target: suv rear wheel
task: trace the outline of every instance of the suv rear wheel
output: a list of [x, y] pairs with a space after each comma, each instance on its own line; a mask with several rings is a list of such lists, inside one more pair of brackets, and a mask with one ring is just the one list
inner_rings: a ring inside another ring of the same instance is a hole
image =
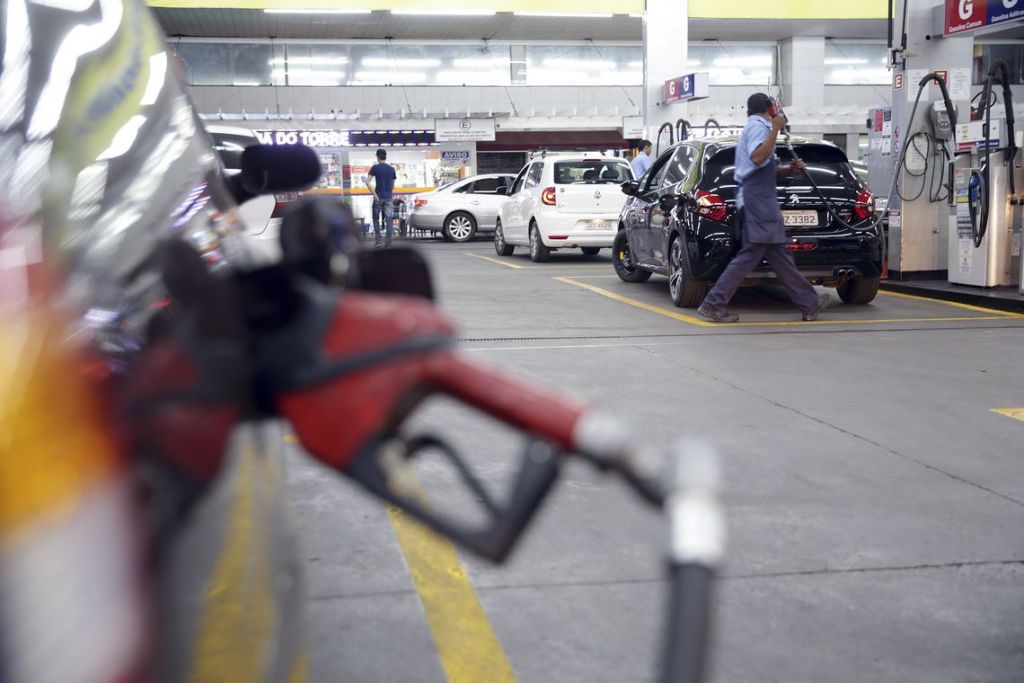
[[692, 308], [699, 306], [707, 292], [706, 283], [693, 279], [690, 275], [688, 260], [683, 253], [683, 239], [677, 236], [673, 240], [669, 250], [669, 287], [672, 300], [677, 307]]
[[848, 280], [837, 287], [837, 292], [844, 303], [855, 305], [862, 305], [872, 302], [876, 297], [879, 290], [879, 278], [868, 278], [856, 277]]
[[535, 222], [531, 222], [529, 236], [530, 252], [531, 260], [538, 263], [548, 261], [550, 256], [550, 248], [544, 245], [537, 226]]
[[613, 265], [615, 272], [621, 280], [631, 283], [641, 283], [647, 281], [652, 275], [651, 271], [643, 270], [634, 264], [628, 244], [628, 239], [625, 230], [620, 230], [614, 240], [612, 250]]

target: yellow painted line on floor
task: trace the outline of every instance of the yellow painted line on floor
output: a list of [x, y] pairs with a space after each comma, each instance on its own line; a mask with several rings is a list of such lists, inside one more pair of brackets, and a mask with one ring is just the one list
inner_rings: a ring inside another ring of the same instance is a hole
[[644, 302], [612, 292], [608, 290], [567, 277], [555, 276], [555, 280], [585, 289], [610, 299], [654, 313], [700, 327], [711, 327], [717, 324], [691, 316]]
[[533, 268], [530, 266], [524, 266], [500, 260], [496, 258], [469, 252], [463, 252], [464, 255], [484, 260], [495, 264], [514, 269], [526, 269]]
[[1017, 420], [1024, 421], [1024, 408], [997, 408], [990, 411], [1004, 416], [1012, 418]]
[[453, 544], [425, 527], [398, 508], [389, 507], [389, 514], [401, 548], [424, 610], [448, 683], [515, 683], [516, 677], [499, 641], [481, 605]]
[[880, 291], [879, 294], [886, 296], [918, 301], [941, 304], [947, 306], [971, 311], [997, 315], [1001, 317], [1021, 319], [1024, 315], [1011, 312], [1003, 311], [996, 309], [949, 301], [898, 292], [886, 291]]
[[[732, 328], [745, 327], [771, 327], [840, 325], [910, 323], [1001, 320], [1008, 319], [1006, 315], [991, 316], [906, 318], [848, 319], [828, 319], [828, 308], [823, 314], [825, 318], [810, 322], [798, 320], [786, 321], [741, 322], [729, 324], [712, 323], [699, 318], [681, 313], [677, 311], [647, 303], [586, 283], [567, 277], [553, 277], [558, 281], [585, 289], [600, 295], [625, 304], [696, 326]], [[1016, 318], [1021, 316], [1011, 315]]]

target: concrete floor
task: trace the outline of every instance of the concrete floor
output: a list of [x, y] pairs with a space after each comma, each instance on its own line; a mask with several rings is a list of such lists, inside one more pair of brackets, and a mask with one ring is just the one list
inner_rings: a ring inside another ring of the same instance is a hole
[[[746, 326], [701, 327], [669, 315], [694, 313], [671, 306], [664, 277], [636, 286], [614, 279], [607, 250], [595, 258], [555, 252], [550, 263], [534, 265], [522, 254], [497, 260], [489, 242], [459, 245], [425, 242], [418, 245], [433, 265], [441, 306], [458, 322], [468, 354], [581, 396], [630, 422], [650, 443], [667, 444], [682, 433], [708, 436], [721, 450], [730, 534], [727, 563], [718, 584], [711, 681], [800, 683], [888, 681], [937, 683], [1024, 682], [1024, 423], [990, 410], [1024, 406], [1024, 318], [884, 294], [868, 307], [844, 307], [836, 297], [819, 324], [797, 324], [798, 314], [773, 287], [746, 291], [734, 303]], [[619, 482], [575, 463], [567, 467], [548, 504], [509, 563], [496, 568], [461, 551], [468, 577], [520, 682], [653, 681], [666, 593], [659, 556], [664, 529], [658, 513], [645, 507]], [[384, 506], [295, 453], [289, 462], [294, 508], [306, 562], [314, 681], [446, 681], [416, 589]], [[521, 443], [451, 404], [429, 405], [422, 423], [451, 436], [491, 485], [506, 479]], [[448, 513], [465, 511], [449, 473], [429, 466], [419, 473], [435, 507]]]

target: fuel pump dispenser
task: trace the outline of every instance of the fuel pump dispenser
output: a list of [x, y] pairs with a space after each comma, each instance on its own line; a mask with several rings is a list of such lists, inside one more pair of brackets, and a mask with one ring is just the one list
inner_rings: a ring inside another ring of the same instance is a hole
[[[948, 278], [951, 283], [980, 287], [1021, 286], [1021, 229], [1019, 188], [1024, 186], [1024, 175], [1017, 157], [1020, 144], [1015, 126], [1012, 95], [1006, 62], [1001, 60], [993, 64], [987, 77], [976, 120], [961, 125], [958, 136], [958, 152], [954, 175], [954, 204], [949, 226], [948, 247]], [[992, 95], [996, 81], [1002, 86], [1001, 106]]]

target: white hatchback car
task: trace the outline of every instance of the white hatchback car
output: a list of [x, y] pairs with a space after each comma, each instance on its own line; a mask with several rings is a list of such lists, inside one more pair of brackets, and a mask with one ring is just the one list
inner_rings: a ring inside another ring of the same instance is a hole
[[433, 191], [414, 195], [411, 200], [412, 208], [408, 216], [408, 224], [411, 229], [439, 232], [449, 241], [460, 242], [470, 241], [477, 232], [489, 232], [494, 230], [499, 209], [514, 178], [513, 174], [485, 174], [470, 177], [450, 184]]
[[516, 178], [501, 208], [495, 231], [495, 249], [499, 255], [510, 256], [516, 246], [529, 246], [532, 261], [547, 261], [552, 250], [580, 247], [585, 255], [596, 255], [603, 247], [611, 247], [617, 231], [619, 216], [626, 199], [620, 188], [621, 183], [634, 179], [631, 169], [625, 159], [593, 153], [546, 154], [531, 160]]

